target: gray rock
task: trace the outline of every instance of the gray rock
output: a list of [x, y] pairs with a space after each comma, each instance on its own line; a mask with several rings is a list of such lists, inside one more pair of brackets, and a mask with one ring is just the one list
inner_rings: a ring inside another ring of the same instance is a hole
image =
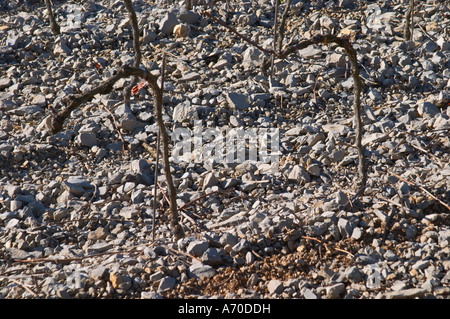
[[214, 186], [218, 185], [219, 183], [219, 181], [214, 174], [214, 173], [211, 172], [206, 175], [203, 181], [203, 191], [208, 188]]
[[421, 298], [425, 297], [427, 293], [427, 289], [421, 288], [409, 288], [411, 289], [407, 289], [396, 291], [383, 293], [379, 298], [384, 299], [404, 299]]
[[200, 15], [195, 12], [194, 12], [183, 7], [181, 7], [179, 12], [178, 15], [178, 20], [185, 23], [190, 24], [194, 24], [198, 23], [201, 17]]
[[174, 108], [174, 109], [172, 117], [175, 122], [193, 121], [199, 119], [198, 115], [197, 108], [190, 103], [189, 101], [184, 101], [186, 102], [180, 103]]
[[229, 105], [232, 109], [241, 110], [245, 110], [249, 108], [248, 96], [243, 94], [235, 93], [227, 93], [226, 96], [227, 101]]
[[63, 185], [71, 194], [79, 197], [86, 193], [92, 193], [94, 190], [94, 186], [89, 182], [79, 177], [74, 176], [70, 176], [68, 180], [63, 183]]
[[344, 206], [348, 204], [349, 204], [349, 199], [347, 195], [343, 192], [340, 190], [336, 193], [336, 197], [335, 199], [336, 203], [340, 206]]
[[105, 266], [101, 265], [99, 265], [89, 271], [89, 275], [92, 279], [97, 280], [107, 279], [106, 278], [107, 273], [107, 269]]
[[284, 285], [283, 284], [280, 280], [274, 279], [271, 279], [267, 285], [267, 288], [270, 294], [280, 294], [282, 293], [284, 289]]
[[306, 170], [300, 165], [295, 165], [289, 173], [288, 178], [288, 180], [296, 183], [301, 184], [305, 182], [309, 182], [310, 180], [310, 176]]
[[187, 253], [192, 255], [198, 257], [202, 256], [204, 252], [208, 249], [209, 245], [207, 241], [196, 240], [189, 243], [189, 244], [186, 250]]
[[318, 299], [317, 295], [311, 290], [307, 288], [305, 288], [303, 292], [303, 295], [305, 299]]
[[221, 237], [220, 236], [219, 242], [222, 246], [223, 247], [227, 245], [233, 246], [237, 244], [239, 241], [238, 237], [228, 232], [224, 232]]
[[175, 14], [169, 12], [164, 15], [164, 16], [159, 22], [159, 27], [160, 31], [166, 35], [168, 35], [172, 34], [174, 28], [179, 22]]
[[72, 52], [72, 50], [68, 47], [64, 38], [60, 37], [56, 41], [54, 47], [53, 54], [56, 56], [70, 56]]
[[417, 110], [420, 116], [427, 118], [432, 118], [436, 116], [436, 115], [440, 113], [439, 109], [433, 104], [429, 102], [422, 102], [418, 104]]
[[340, 283], [333, 285], [326, 288], [326, 293], [328, 298], [333, 299], [338, 298], [345, 293], [345, 284], [343, 283]]
[[202, 278], [206, 277], [207, 278], [211, 277], [215, 275], [215, 269], [209, 265], [205, 265], [201, 263], [197, 262], [196, 262], [190, 266], [188, 270], [188, 275], [189, 277]]
[[245, 68], [261, 67], [263, 65], [264, 61], [266, 55], [261, 51], [252, 46], [249, 46], [244, 52], [242, 56], [243, 60], [241, 65]]
[[87, 253], [101, 253], [107, 251], [113, 247], [112, 243], [104, 242], [99, 242], [101, 243], [97, 243], [90, 246], [86, 248]]
[[156, 41], [157, 37], [156, 33], [152, 32], [151, 30], [145, 29], [144, 28], [143, 33], [142, 45], [146, 45], [151, 43], [152, 42]]
[[10, 78], [2, 77], [4, 78], [0, 78], [0, 90], [2, 90], [6, 88], [7, 88], [13, 84], [12, 80]]
[[353, 230], [353, 226], [347, 219], [341, 218], [338, 221], [337, 226], [340, 233], [342, 237], [346, 238], [351, 237]]
[[180, 83], [193, 82], [201, 78], [201, 77], [200, 73], [192, 71], [184, 73], [182, 77], [177, 80], [179, 84]]
[[40, 113], [43, 112], [43, 108], [37, 105], [24, 105], [26, 106], [22, 106], [15, 109], [14, 113], [17, 115], [21, 116], [28, 115], [33, 116], [38, 114], [36, 113]]
[[211, 247], [204, 252], [201, 259], [204, 264], [212, 266], [217, 266], [222, 264], [223, 262], [221, 255], [221, 254], [217, 248]]
[[249, 245], [246, 239], [242, 238], [237, 244], [233, 246], [233, 251], [238, 252], [243, 252], [247, 250]]
[[363, 276], [362, 272], [355, 266], [350, 266], [345, 270], [344, 275], [348, 280], [354, 283], [357, 283], [361, 281], [363, 277]]
[[338, 24], [338, 23], [335, 19], [331, 18], [328, 16], [324, 15], [319, 18], [320, 26], [330, 30], [334, 29]]
[[176, 284], [176, 279], [170, 276], [166, 276], [160, 280], [160, 282], [158, 286], [158, 291], [166, 291], [172, 289], [173, 289]]
[[418, 270], [422, 270], [428, 267], [431, 263], [431, 261], [429, 260], [419, 260], [421, 261], [417, 261], [412, 267], [414, 269]]
[[160, 280], [164, 277], [164, 272], [160, 271], [155, 271], [157, 272], [152, 273], [149, 278], [150, 281], [152, 282], [156, 282]]

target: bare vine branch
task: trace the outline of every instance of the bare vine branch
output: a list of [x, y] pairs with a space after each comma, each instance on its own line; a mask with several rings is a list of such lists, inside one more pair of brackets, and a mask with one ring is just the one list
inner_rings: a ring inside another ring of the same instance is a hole
[[59, 35], [60, 33], [60, 28], [54, 17], [52, 10], [52, 5], [50, 1], [51, 0], [45, 0], [46, 7], [47, 9], [47, 13], [49, 17], [50, 26], [52, 30], [55, 35]]

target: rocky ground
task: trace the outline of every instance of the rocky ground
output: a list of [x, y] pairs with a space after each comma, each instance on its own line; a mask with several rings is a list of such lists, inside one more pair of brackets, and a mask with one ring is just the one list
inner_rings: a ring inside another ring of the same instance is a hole
[[[99, 95], [73, 112], [62, 131], [53, 136], [41, 123], [50, 113], [50, 106], [59, 111], [62, 97], [87, 91], [112, 75], [120, 65], [133, 63], [132, 33], [123, 1], [54, 1], [54, 13], [61, 28], [61, 36], [52, 35], [43, 4], [31, 1], [0, 1], [0, 264], [0, 298], [26, 298], [348, 298], [448, 298], [450, 294], [450, 137], [450, 70], [450, 1], [420, 1], [415, 10], [413, 41], [403, 41], [403, 27], [407, 1], [293, 1], [286, 25], [285, 45], [294, 40], [308, 39], [313, 34], [330, 32], [351, 37], [361, 66], [364, 131], [363, 141], [368, 167], [368, 184], [365, 193], [352, 202], [358, 180], [352, 109], [353, 83], [345, 51], [330, 44], [312, 46], [282, 60], [274, 60], [274, 75], [271, 79], [263, 69], [268, 56], [204, 15], [201, 6], [188, 10], [168, 2], [133, 1], [139, 22], [144, 64], [157, 76], [164, 52], [167, 56], [164, 100], [166, 129], [193, 128], [194, 120], [200, 119], [205, 127], [279, 128], [280, 143], [279, 171], [270, 172], [266, 163], [247, 161], [243, 163], [187, 162], [172, 163], [181, 221], [187, 237], [176, 241], [170, 232], [165, 175], [160, 175], [158, 198], [153, 198], [156, 130], [151, 92], [143, 88], [127, 108], [122, 102], [122, 89], [129, 79], [117, 82], [111, 94]], [[207, 10], [265, 48], [272, 48], [274, 8], [268, 1], [231, 2], [230, 13], [223, 2]], [[153, 200], [164, 208], [153, 213]]]

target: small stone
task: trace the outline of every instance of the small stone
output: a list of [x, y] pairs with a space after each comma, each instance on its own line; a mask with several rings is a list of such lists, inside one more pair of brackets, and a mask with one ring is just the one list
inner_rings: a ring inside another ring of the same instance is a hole
[[303, 297], [304, 295], [305, 299], [318, 299], [317, 295], [313, 293], [313, 291], [307, 288], [305, 288], [303, 292]]
[[94, 231], [92, 231], [88, 233], [88, 239], [95, 240], [103, 240], [106, 238], [107, 234], [107, 233], [103, 227], [99, 227]]
[[166, 291], [172, 289], [176, 284], [176, 279], [170, 276], [167, 276], [161, 279], [158, 287], [158, 291]]
[[12, 80], [9, 78], [7, 78], [3, 77], [5, 78], [0, 78], [0, 90], [2, 90], [6, 88], [7, 88], [13, 84]]
[[110, 273], [109, 279], [114, 289], [118, 290], [119, 289], [126, 291], [131, 288], [132, 284], [131, 279], [129, 276], [118, 273], [111, 272], [113, 273]]
[[405, 282], [400, 280], [397, 280], [392, 284], [391, 289], [394, 291], [400, 291], [406, 288], [406, 284]]
[[68, 180], [63, 183], [63, 186], [72, 194], [79, 197], [86, 193], [92, 193], [94, 190], [94, 186], [87, 181], [81, 178], [73, 176], [72, 176], [68, 178]]
[[355, 283], [357, 283], [361, 281], [362, 279], [362, 274], [360, 270], [355, 266], [350, 266], [345, 270], [344, 275], [347, 279]]
[[432, 118], [438, 114], [440, 113], [439, 109], [433, 104], [429, 102], [422, 102], [418, 104], [417, 110], [420, 116], [427, 118]]
[[219, 184], [219, 181], [214, 174], [214, 173], [211, 172], [206, 175], [203, 181], [203, 191], [206, 189]]
[[104, 266], [101, 265], [94, 268], [95, 269], [90, 270], [89, 274], [92, 279], [96, 280], [100, 280], [104, 278], [107, 273], [107, 268]]
[[306, 170], [300, 165], [295, 165], [290, 172], [288, 176], [288, 180], [296, 183], [301, 184], [305, 182], [309, 182], [310, 180], [310, 176]]
[[347, 219], [341, 218], [338, 221], [337, 226], [340, 233], [342, 237], [346, 238], [351, 237], [353, 230], [353, 228], [351, 224]]
[[12, 200], [10, 203], [10, 211], [16, 211], [22, 208], [23, 204], [24, 203], [18, 200]]
[[195, 277], [201, 278], [205, 277], [207, 278], [211, 277], [215, 275], [215, 270], [211, 266], [202, 264], [203, 263], [196, 262], [190, 266], [188, 270], [188, 274], [190, 278]]
[[331, 299], [339, 298], [341, 294], [343, 294], [345, 291], [345, 284], [343, 283], [339, 283], [332, 286], [327, 287], [326, 290], [327, 297]]
[[89, 253], [101, 253], [107, 251], [113, 247], [112, 243], [104, 242], [100, 242], [102, 243], [97, 243], [92, 245], [88, 247], [86, 251]]
[[55, 43], [53, 52], [55, 56], [67, 56], [71, 55], [72, 51], [67, 45], [65, 40], [64, 39], [60, 37], [61, 38], [57, 39]]
[[267, 286], [267, 288], [270, 294], [281, 294], [281, 293], [284, 289], [283, 283], [279, 280], [275, 279], [271, 280], [270, 280]]
[[160, 271], [158, 271], [154, 273], [149, 276], [149, 280], [152, 282], [156, 282], [160, 280], [160, 279], [164, 277], [164, 272]]
[[230, 245], [233, 246], [237, 244], [239, 242], [238, 237], [228, 232], [224, 232], [222, 236], [220, 237], [219, 242], [224, 248], [226, 245]]
[[359, 227], [355, 227], [352, 232], [351, 238], [355, 239], [356, 240], [360, 240], [362, 236], [363, 232], [361, 228]]
[[199, 119], [196, 107], [191, 105], [192, 104], [188, 101], [184, 101], [186, 102], [180, 103], [174, 108], [172, 119], [176, 122], [192, 121], [197, 120]]
[[406, 299], [419, 298], [423, 298], [427, 293], [427, 289], [419, 288], [411, 288], [409, 289], [400, 290], [398, 291], [388, 292], [382, 295], [382, 298], [391, 299]]
[[336, 193], [336, 197], [335, 199], [336, 203], [340, 206], [344, 206], [348, 204], [349, 203], [349, 199], [347, 195], [343, 192], [340, 190]]
[[429, 260], [419, 260], [421, 261], [417, 261], [412, 267], [413, 269], [418, 270], [422, 270], [428, 267], [431, 263], [431, 261]]
[[242, 58], [243, 58], [242, 62], [242, 66], [245, 68], [261, 67], [263, 65], [265, 57], [265, 54], [261, 51], [257, 49], [252, 46], [249, 46], [244, 52]]
[[208, 248], [203, 254], [201, 259], [204, 264], [212, 266], [217, 266], [222, 264], [223, 262], [221, 255], [217, 248], [211, 247], [212, 248]]
[[179, 24], [175, 26], [173, 30], [173, 34], [174, 34], [176, 38], [184, 38], [189, 36], [190, 30], [189, 26], [185, 24]]
[[248, 96], [243, 94], [235, 93], [227, 93], [226, 96], [227, 101], [229, 105], [232, 109], [241, 110], [245, 110], [249, 107]]
[[160, 31], [166, 35], [168, 35], [172, 34], [174, 28], [179, 22], [175, 14], [169, 12], [164, 15], [164, 17], [160, 20], [159, 25], [159, 27]]
[[320, 176], [321, 171], [321, 167], [317, 164], [313, 163], [315, 164], [310, 164], [306, 169], [306, 171], [310, 174], [314, 176]]
[[334, 28], [338, 25], [338, 23], [335, 19], [331, 18], [328, 16], [324, 15], [319, 18], [320, 26], [330, 30]]
[[189, 244], [186, 250], [187, 253], [192, 255], [198, 257], [202, 256], [204, 252], [208, 249], [209, 245], [207, 241], [196, 240], [189, 243]]
[[77, 142], [82, 146], [92, 147], [96, 145], [97, 145], [97, 138], [95, 133], [90, 133], [86, 132], [84, 133], [80, 133], [77, 137]]

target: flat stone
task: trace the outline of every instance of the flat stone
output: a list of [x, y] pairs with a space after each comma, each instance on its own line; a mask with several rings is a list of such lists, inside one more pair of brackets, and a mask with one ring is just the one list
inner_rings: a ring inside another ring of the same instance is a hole
[[101, 253], [107, 251], [113, 247], [112, 243], [104, 242], [100, 242], [102, 243], [97, 243], [92, 245], [87, 248], [87, 253]]
[[301, 184], [299, 183], [309, 182], [310, 180], [310, 176], [306, 170], [300, 165], [295, 165], [289, 173], [288, 178], [289, 181], [295, 182]]
[[284, 291], [284, 286], [282, 282], [280, 280], [274, 279], [272, 280], [270, 280], [267, 286], [267, 288], [270, 294], [279, 294]]
[[421, 298], [425, 297], [427, 293], [427, 289], [421, 288], [409, 288], [411, 289], [406, 289], [397, 291], [389, 292], [382, 294], [381, 298], [384, 299], [404, 299]]
[[192, 278], [192, 277], [201, 278], [207, 278], [211, 277], [215, 275], [215, 269], [209, 265], [205, 265], [201, 263], [197, 262], [196, 262], [190, 266], [188, 270], [188, 276]]
[[203, 256], [201, 255], [208, 249], [209, 245], [207, 241], [196, 240], [189, 243], [189, 244], [186, 250], [187, 253], [197, 257]]
[[5, 78], [0, 78], [0, 90], [2, 90], [6, 88], [7, 88], [13, 84], [12, 80], [9, 78], [7, 78], [3, 77]]
[[174, 28], [179, 22], [175, 14], [169, 12], [164, 15], [164, 16], [159, 22], [159, 28], [161, 32], [167, 35], [173, 34], [172, 33]]
[[420, 116], [424, 117], [428, 117], [431, 118], [435, 116], [440, 113], [439, 109], [433, 104], [429, 102], [422, 102], [418, 104], [417, 110]]
[[328, 298], [334, 299], [335, 298], [339, 298], [341, 294], [343, 294], [345, 291], [345, 284], [343, 283], [339, 283], [334, 285], [333, 285], [326, 288], [326, 293]]
[[204, 190], [210, 187], [215, 186], [219, 184], [219, 181], [214, 174], [214, 173], [211, 172], [206, 175], [203, 181], [203, 190]]
[[185, 23], [190, 24], [194, 24], [198, 23], [201, 17], [200, 15], [195, 12], [194, 12], [183, 7], [181, 7], [178, 14], [178, 20]]
[[78, 177], [69, 177], [68, 180], [63, 183], [63, 186], [72, 194], [76, 196], [81, 196], [85, 193], [92, 193], [94, 190], [94, 186], [89, 182]]
[[96, 145], [97, 145], [97, 138], [95, 133], [84, 132], [77, 135], [77, 142], [82, 146], [92, 147]]
[[260, 67], [264, 64], [265, 54], [261, 51], [257, 49], [252, 46], [249, 46], [244, 52], [242, 56], [243, 60], [241, 65], [245, 68], [249, 68]]
[[199, 119], [198, 115], [197, 108], [190, 103], [189, 101], [184, 101], [186, 102], [180, 103], [176, 106], [175, 106], [172, 117], [175, 122], [180, 122], [197, 120]]
[[218, 249], [213, 247], [210, 247], [204, 252], [201, 259], [204, 264], [212, 266], [217, 266], [222, 264], [223, 262], [221, 255]]
[[305, 288], [303, 292], [303, 297], [304, 295], [305, 299], [318, 299], [317, 295], [313, 293], [313, 291], [307, 288]]
[[158, 286], [158, 291], [166, 291], [172, 289], [176, 284], [176, 279], [170, 276], [166, 276], [160, 280], [160, 282]]

